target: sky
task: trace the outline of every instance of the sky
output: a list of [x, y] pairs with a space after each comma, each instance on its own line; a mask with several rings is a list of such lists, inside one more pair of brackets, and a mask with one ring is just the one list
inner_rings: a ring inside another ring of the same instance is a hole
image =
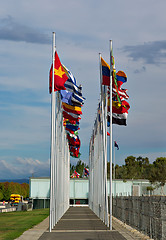
[[[95, 119], [100, 95], [99, 52], [109, 64], [109, 41], [113, 40], [113, 50], [116, 70], [123, 70], [127, 75], [128, 82], [122, 85], [128, 90], [130, 108], [126, 126], [113, 125], [113, 140], [117, 141], [120, 149], [114, 153], [116, 164], [123, 165], [126, 157], [130, 155], [148, 157], [151, 163], [158, 157], [166, 157], [166, 130], [165, 125], [166, 113], [165, 109], [166, 69], [166, 34], [165, 27], [166, 17], [165, 13], [166, 5], [166, 0], [155, 1], [151, 0], [119, 0], [115, 1], [107, 0], [100, 1], [96, 0], [85, 1], [79, 0], [62, 1], [56, 0], [31, 0], [27, 1], [17, 0], [1, 1], [0, 12], [0, 179], [17, 178], [28, 178], [32, 176], [49, 176], [50, 157], [51, 113], [51, 97], [48, 90], [48, 76], [52, 58], [52, 32], [56, 32], [56, 47], [61, 61], [73, 74], [77, 80], [77, 84], [83, 84], [83, 94], [86, 100], [82, 109], [83, 113], [80, 123], [79, 135], [81, 140], [81, 160], [88, 164], [89, 158], [89, 143]], [[71, 157], [71, 163], [75, 164], [78, 160]]]

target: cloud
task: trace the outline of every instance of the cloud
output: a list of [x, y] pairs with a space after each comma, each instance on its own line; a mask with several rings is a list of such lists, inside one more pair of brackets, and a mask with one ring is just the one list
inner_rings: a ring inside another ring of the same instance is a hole
[[147, 67], [143, 66], [139, 69], [137, 69], [133, 72], [136, 74], [138, 74], [146, 71], [146, 68]]
[[123, 52], [124, 52], [128, 53], [128, 57], [131, 57], [133, 61], [143, 60], [144, 63], [150, 64], [154, 64], [159, 65], [163, 63], [166, 63], [165, 58], [166, 60], [166, 40], [161, 40], [163, 41], [159, 41], [147, 42], [141, 45], [131, 46], [127, 46], [127, 45], [122, 48]]
[[27, 158], [17, 157], [14, 161], [9, 163], [8, 161], [4, 160], [0, 160], [0, 165], [1, 179], [23, 178], [27, 178], [33, 175], [36, 176], [49, 176], [50, 166], [49, 161], [46, 161], [42, 162], [37, 159]]
[[13, 18], [10, 16], [8, 16], [8, 17], [0, 19], [0, 39], [3, 40], [7, 40], [19, 42], [21, 41], [29, 43], [45, 44], [49, 44], [51, 43], [51, 39], [45, 34], [40, 32], [39, 30], [31, 28], [31, 27], [15, 22]]

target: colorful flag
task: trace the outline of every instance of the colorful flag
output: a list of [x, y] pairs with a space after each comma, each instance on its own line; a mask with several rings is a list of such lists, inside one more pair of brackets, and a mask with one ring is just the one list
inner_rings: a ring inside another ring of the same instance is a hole
[[84, 175], [89, 176], [89, 169], [88, 168], [84, 168]]
[[79, 178], [80, 174], [78, 172], [77, 173], [75, 169], [73, 173], [71, 176], [71, 178]]
[[118, 87], [119, 90], [121, 86], [121, 85], [126, 82], [127, 82], [127, 78], [126, 74], [122, 71], [118, 71], [116, 74], [117, 83]]
[[79, 178], [80, 174], [78, 172], [77, 173], [75, 169], [74, 173], [77, 178]]
[[66, 129], [66, 133], [69, 134], [70, 137], [77, 139], [78, 131], [75, 131], [73, 132]]
[[127, 111], [127, 114], [130, 107], [129, 103], [124, 100], [123, 99], [122, 104], [120, 107], [119, 104], [117, 101], [112, 101], [112, 112], [114, 113], [123, 114], [121, 113], [126, 113]]
[[[112, 72], [110, 73], [110, 68], [109, 64], [105, 62], [103, 58], [101, 58], [102, 70], [102, 85], [105, 85], [110, 86], [110, 75], [111, 73], [112, 75], [112, 84], [114, 91], [115, 97], [116, 95], [117, 100], [121, 105], [121, 101], [118, 93], [118, 88], [116, 76], [116, 71], [114, 65], [114, 61], [112, 60]], [[115, 59], [113, 57], [110, 59]]]
[[75, 77], [73, 75], [63, 64], [63, 68], [66, 73], [68, 77], [67, 82], [66, 80], [64, 87], [65, 85], [66, 91], [71, 92], [72, 92], [72, 94], [71, 98], [69, 102], [70, 105], [74, 105], [76, 104], [81, 106], [84, 102], [85, 98], [82, 95], [82, 86], [77, 86]]
[[[122, 100], [122, 104], [120, 107], [119, 104], [117, 101], [112, 101], [112, 124], [125, 125], [125, 126], [127, 125], [126, 122], [128, 114], [128, 111], [130, 107], [129, 103], [124, 100], [123, 102]], [[108, 123], [108, 127], [110, 123], [110, 113], [109, 108], [110, 108], [108, 105], [108, 117], [107, 119]]]
[[[54, 69], [54, 91], [65, 90], [66, 88], [65, 89], [64, 85], [68, 78], [63, 68], [59, 58], [57, 52], [55, 52], [55, 56]], [[52, 65], [50, 70], [49, 77], [49, 91], [51, 94], [52, 90], [52, 71], [53, 65]]]
[[[112, 113], [112, 124], [122, 125], [126, 126], [127, 125], [126, 121], [127, 123], [127, 119], [128, 113], [127, 112], [125, 113], [120, 114], [118, 113]], [[109, 128], [110, 124], [110, 111], [107, 116], [107, 125]]]
[[67, 134], [67, 138], [70, 146], [75, 146], [80, 147], [81, 143], [80, 142], [79, 136], [76, 136], [76, 138], [72, 137], [71, 138], [69, 134]]
[[63, 116], [66, 120], [67, 119], [75, 121], [79, 121], [79, 119], [81, 119], [80, 115], [72, 113], [66, 112], [64, 109], [63, 111]]
[[105, 85], [110, 86], [110, 66], [105, 62], [103, 58], [101, 58], [102, 70], [102, 85]]
[[67, 112], [78, 114], [82, 114], [81, 107], [75, 106], [70, 105], [63, 102], [62, 103], [63, 109]]
[[66, 126], [66, 130], [75, 132], [75, 131], [79, 130], [79, 122], [73, 121], [71, 121], [67, 120], [66, 123], [65, 128]]
[[79, 146], [78, 148], [73, 146], [69, 146], [70, 155], [73, 157], [78, 158], [79, 158], [81, 154], [80, 155], [79, 148], [80, 150]]
[[69, 92], [65, 90], [61, 90], [60, 92], [61, 96], [61, 101], [68, 104], [71, 104], [72, 92]]
[[114, 141], [114, 147], [118, 148], [116, 149], [119, 150], [119, 147], [116, 141]]

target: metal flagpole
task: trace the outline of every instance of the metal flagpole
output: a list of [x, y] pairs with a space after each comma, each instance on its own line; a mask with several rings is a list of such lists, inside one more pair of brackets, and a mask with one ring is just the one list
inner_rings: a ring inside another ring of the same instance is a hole
[[112, 73], [113, 69], [112, 62], [112, 40], [110, 40], [110, 230], [112, 230]]
[[108, 197], [107, 182], [107, 88], [105, 85], [105, 109], [104, 113], [105, 117], [105, 196], [106, 194], [105, 198], [106, 212], [106, 224], [108, 228], [109, 226], [108, 211]]
[[52, 53], [52, 87], [51, 110], [51, 144], [50, 161], [50, 216], [49, 221], [50, 219], [49, 227], [49, 231], [51, 232], [53, 225], [53, 183], [54, 167], [53, 169], [54, 164], [54, 160], [55, 152], [54, 154], [55, 148], [55, 107], [56, 101], [55, 97], [54, 84], [54, 70], [55, 52], [55, 32], [53, 32]]
[[[100, 154], [101, 158], [100, 165], [101, 165], [100, 167], [101, 185], [101, 189], [100, 193], [101, 197], [101, 206], [102, 214], [101, 216], [104, 223], [106, 219], [105, 216], [106, 204], [105, 206], [106, 200], [106, 194], [105, 189], [106, 191], [105, 174], [105, 164], [106, 150], [105, 145], [106, 147], [105, 140], [105, 120], [104, 97], [104, 93], [102, 83], [102, 70], [101, 57], [101, 53], [99, 53], [100, 72], [100, 87], [101, 91], [100, 100], [100, 117], [101, 115], [100, 123], [101, 121], [100, 125], [101, 129], [100, 128], [100, 133], [101, 145], [100, 143], [101, 150]], [[101, 133], [102, 131], [102, 135]]]
[[114, 144], [114, 171], [113, 178], [115, 181], [115, 141]]

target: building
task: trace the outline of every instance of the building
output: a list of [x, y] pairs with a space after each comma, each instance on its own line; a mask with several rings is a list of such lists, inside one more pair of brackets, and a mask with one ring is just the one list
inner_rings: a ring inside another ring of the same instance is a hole
[[[30, 189], [29, 197], [33, 200], [33, 208], [47, 208], [49, 207], [50, 187], [50, 178], [48, 177], [38, 177], [40, 178], [31, 177], [29, 181]], [[124, 181], [119, 179], [116, 180], [113, 180], [113, 184], [112, 182], [113, 188], [113, 196], [137, 196], [148, 195], [152, 194], [146, 188], [151, 186], [151, 185], [148, 180], [128, 180]], [[81, 179], [73, 178], [75, 179], [70, 179], [70, 204], [88, 204], [89, 183], [88, 179], [79, 178]], [[108, 195], [110, 189], [109, 184], [109, 180], [108, 183]]]

